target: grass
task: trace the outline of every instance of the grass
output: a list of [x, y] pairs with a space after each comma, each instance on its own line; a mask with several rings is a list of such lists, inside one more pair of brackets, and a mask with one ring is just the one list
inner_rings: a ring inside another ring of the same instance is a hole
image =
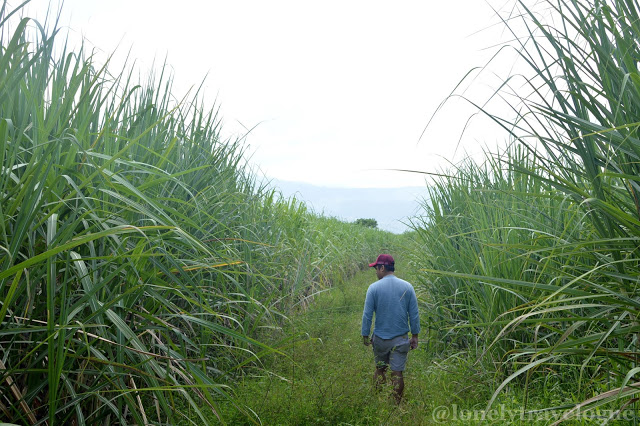
[[[407, 421], [409, 417], [408, 407], [420, 407], [426, 399], [423, 394], [425, 387], [418, 385], [421, 376], [420, 369], [415, 367], [424, 359], [426, 352], [423, 347], [411, 353], [406, 374], [406, 406], [398, 408], [392, 402], [390, 385], [377, 394], [372, 388], [373, 361], [371, 348], [363, 345], [359, 330], [366, 287], [375, 279], [375, 275], [367, 271], [357, 275], [354, 279], [317, 296], [309, 309], [294, 316], [290, 324], [270, 337], [275, 347], [291, 346], [287, 351], [287, 356], [271, 357], [265, 360], [267, 371], [258, 370], [244, 378], [243, 382], [237, 390], [239, 399], [252, 408], [263, 424], [369, 424], [378, 422]], [[230, 417], [229, 423], [236, 424], [246, 422], [242, 417]]]
[[639, 142], [637, 133], [639, 108], [638, 75], [640, 4], [634, 0], [563, 0], [534, 2], [516, 1], [501, 18], [512, 39], [497, 52], [515, 52], [520, 60], [517, 74], [507, 76], [491, 99], [506, 101], [514, 117], [492, 114], [492, 101], [467, 99], [504, 128], [511, 145], [504, 153], [488, 154], [485, 164], [463, 164], [439, 181], [429, 204], [425, 203], [425, 221], [416, 220], [415, 262], [424, 272], [417, 282], [430, 294], [429, 301], [441, 328], [441, 338], [455, 340], [461, 347], [481, 350], [499, 364], [505, 378], [487, 405], [489, 409], [510, 382], [519, 382], [527, 389], [551, 371], [561, 369], [574, 400], [565, 413], [570, 418], [573, 413], [590, 409], [627, 409], [635, 412], [631, 422], [638, 423], [638, 291], [640, 212], [638, 201]]
[[[626, 422], [637, 422], [639, 337], [637, 288], [640, 268], [639, 103], [640, 6], [636, 0], [536, 1], [537, 10], [518, 0], [503, 21], [514, 36], [512, 46], [529, 70], [506, 80], [494, 98], [510, 100], [515, 120], [492, 115], [487, 102], [473, 102], [507, 130], [513, 146], [482, 164], [464, 163], [436, 183], [422, 218], [416, 218], [412, 234], [399, 236], [316, 215], [295, 199], [284, 199], [246, 165], [241, 141], [221, 139], [218, 109], [207, 109], [199, 92], [185, 98], [172, 93], [171, 77], [162, 66], [140, 82], [129, 68], [114, 73], [83, 47], [74, 52], [59, 38], [55, 24], [24, 19], [4, 1], [0, 12], [0, 412], [5, 420], [22, 424], [173, 423], [230, 423], [319, 424], [438, 423], [441, 408], [447, 424], [486, 423], [478, 417], [484, 410], [495, 424], [529, 424], [539, 413], [564, 414], [576, 424], [602, 422], [616, 409], [632, 415]], [[410, 356], [405, 403], [397, 408], [390, 400], [390, 388], [377, 393], [371, 388], [372, 356], [358, 335], [364, 292], [373, 274], [353, 275], [379, 253], [404, 250], [406, 277], [416, 285], [428, 335]]]
[[295, 199], [286, 199], [252, 172], [245, 160], [241, 141], [222, 139], [217, 108], [207, 109], [199, 92], [186, 97], [172, 93], [172, 79], [165, 66], [152, 71], [146, 79], [136, 80], [134, 69], [113, 70], [97, 61], [83, 46], [72, 52], [53, 21], [41, 23], [20, 16], [20, 6], [13, 11], [5, 0], [0, 9], [0, 374], [0, 418], [21, 424], [174, 423], [184, 418], [176, 407], [189, 407], [195, 423], [205, 422], [202, 405], [215, 412], [218, 401], [233, 398], [228, 388], [243, 376], [243, 368], [260, 362], [260, 357], [275, 350], [257, 339], [262, 328], [278, 326], [287, 310], [306, 301], [312, 294], [354, 274], [362, 263], [393, 243], [394, 235], [316, 215]]
[[[479, 361], [468, 351], [455, 351], [454, 347], [443, 348], [433, 333], [421, 336], [419, 349], [410, 352], [405, 375], [405, 400], [399, 407], [393, 402], [391, 384], [387, 383], [379, 392], [373, 388], [373, 356], [370, 347], [365, 347], [359, 334], [363, 304], [367, 286], [376, 279], [372, 271], [366, 271], [334, 288], [317, 296], [308, 309], [293, 316], [290, 323], [267, 339], [275, 347], [283, 348], [287, 356], [271, 356], [264, 359], [264, 369], [257, 369], [246, 375], [237, 390], [237, 401], [254, 411], [254, 416], [246, 417], [232, 405], [222, 410], [223, 418], [230, 424], [248, 424], [257, 423], [278, 425], [311, 424], [325, 425], [414, 424], [467, 424], [480, 415], [496, 384], [491, 368]], [[498, 404], [504, 412], [492, 424], [531, 424], [530, 418], [535, 414], [520, 413], [525, 394], [517, 389], [508, 391]], [[559, 393], [538, 398], [535, 404], [558, 402]], [[448, 410], [447, 418], [441, 418], [443, 410]], [[478, 418], [476, 424], [487, 424]], [[509, 422], [509, 414], [516, 419]], [[521, 421], [520, 415], [528, 417]]]

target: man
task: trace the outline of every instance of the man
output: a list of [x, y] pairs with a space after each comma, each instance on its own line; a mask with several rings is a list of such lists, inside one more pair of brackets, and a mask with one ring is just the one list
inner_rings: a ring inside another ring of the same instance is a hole
[[[374, 381], [377, 387], [386, 381], [385, 372], [390, 366], [396, 404], [401, 402], [404, 386], [403, 374], [409, 349], [416, 349], [418, 345], [418, 337], [420, 330], [419, 314], [415, 292], [411, 284], [395, 276], [395, 263], [393, 257], [387, 254], [381, 254], [374, 263], [368, 265], [375, 268], [378, 281], [370, 285], [367, 291], [362, 320], [362, 330], [363, 342], [366, 347], [372, 344], [376, 365], [374, 376]], [[375, 325], [373, 337], [369, 339], [374, 312], [375, 314]], [[410, 340], [408, 336], [409, 330], [412, 335]]]

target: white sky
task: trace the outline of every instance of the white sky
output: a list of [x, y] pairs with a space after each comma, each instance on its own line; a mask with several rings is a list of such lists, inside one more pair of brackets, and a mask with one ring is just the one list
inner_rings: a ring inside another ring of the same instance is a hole
[[[221, 106], [224, 136], [234, 137], [257, 125], [247, 138], [253, 163], [271, 178], [337, 187], [398, 187], [424, 184], [424, 175], [385, 171], [396, 168], [435, 172], [468, 153], [478, 155], [484, 146], [506, 141], [506, 135], [486, 120], [475, 118], [466, 131], [462, 146], [457, 149], [458, 139], [474, 109], [462, 101], [449, 103], [419, 142], [420, 136], [432, 113], [470, 68], [483, 65], [496, 49], [481, 50], [496, 45], [502, 36], [500, 27], [473, 34], [498, 21], [493, 12], [484, 0], [413, 1], [331, 0], [320, 1], [176, 0], [65, 0], [61, 22], [70, 29], [72, 43], [82, 36], [107, 55], [117, 49], [116, 62], [131, 53], [145, 76], [155, 62], [166, 60], [174, 72], [176, 96], [180, 97], [207, 76], [204, 86], [207, 102]], [[472, 89], [477, 99], [483, 99], [498, 83], [477, 79]], [[49, 0], [31, 0], [29, 15], [43, 21]], [[511, 4], [509, 0], [491, 0], [494, 5]]]

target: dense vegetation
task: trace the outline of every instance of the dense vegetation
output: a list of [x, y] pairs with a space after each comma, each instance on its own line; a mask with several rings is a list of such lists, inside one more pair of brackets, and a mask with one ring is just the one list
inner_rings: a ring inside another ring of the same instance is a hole
[[355, 221], [355, 224], [357, 224], [361, 226], [372, 228], [377, 228], [378, 226], [377, 220], [373, 218], [366, 218], [368, 219], [362, 218], [360, 218]]
[[[511, 382], [535, 392], [560, 388], [572, 396], [565, 401], [566, 417], [606, 404], [614, 410], [636, 408], [640, 350], [638, 285], [640, 278], [640, 139], [638, 133], [640, 118], [640, 6], [636, 0], [564, 0], [536, 2], [517, 1], [503, 22], [514, 40], [500, 52], [515, 51], [520, 59], [518, 70], [526, 69], [506, 79], [494, 97], [509, 101], [516, 119], [494, 115], [489, 105], [481, 108], [511, 135], [511, 147], [499, 155], [488, 154], [485, 164], [464, 163], [449, 177], [439, 178], [425, 207], [425, 217], [414, 221], [420, 250], [415, 250], [414, 263], [423, 270], [420, 286], [429, 293], [428, 300], [442, 341], [492, 358], [500, 364], [504, 380], [493, 397]], [[484, 103], [471, 99], [477, 106]]]
[[295, 199], [285, 200], [246, 167], [240, 142], [221, 140], [216, 109], [207, 110], [198, 94], [176, 102], [166, 68], [152, 73], [146, 81], [137, 81], [129, 68], [115, 73], [107, 65], [97, 63], [85, 49], [70, 51], [57, 36], [57, 29], [25, 18], [3, 1], [1, 13], [0, 90], [0, 385], [0, 418], [15, 423], [82, 424], [175, 423], [184, 417], [179, 407], [188, 407], [195, 423], [204, 423], [203, 407], [216, 414], [219, 401], [231, 398], [228, 390], [247, 367], [275, 350], [257, 339], [262, 328], [280, 326], [288, 309], [305, 304], [315, 292], [352, 274], [389, 244], [391, 234], [315, 215]]
[[[176, 99], [165, 68], [138, 82], [128, 67], [116, 73], [83, 49], [70, 51], [55, 29], [22, 18], [4, 2], [0, 15], [0, 418], [16, 423], [212, 423], [221, 414], [237, 422], [267, 420], [290, 422], [378, 422], [377, 414], [396, 416], [378, 396], [370, 395], [367, 370], [348, 375], [369, 359], [361, 355], [330, 371], [331, 357], [317, 358], [320, 347], [336, 353], [359, 342], [347, 331], [358, 318], [358, 293], [342, 284], [381, 251], [410, 253], [409, 278], [416, 284], [427, 332], [413, 361], [424, 364], [413, 371], [414, 390], [408, 385], [408, 405], [428, 418], [437, 401], [455, 400], [477, 409], [508, 401], [512, 408], [543, 404], [570, 417], [596, 407], [635, 411], [638, 399], [640, 243], [640, 72], [640, 6], [637, 0], [562, 0], [534, 2], [518, 0], [503, 21], [513, 40], [499, 52], [516, 51], [525, 70], [509, 77], [492, 98], [509, 101], [516, 118], [495, 115], [486, 102], [470, 99], [510, 135], [510, 147], [480, 163], [468, 161], [437, 177], [421, 216], [413, 219], [413, 232], [400, 237], [372, 228], [368, 218], [352, 224], [314, 214], [295, 199], [284, 199], [246, 165], [241, 142], [221, 139], [217, 109], [208, 109], [200, 94]], [[320, 291], [335, 284], [338, 291], [324, 293], [314, 310], [288, 324], [287, 317], [310, 303]], [[294, 388], [289, 377], [309, 399], [290, 404]], [[265, 413], [253, 414], [255, 395], [264, 395]], [[294, 409], [269, 417], [286, 402]], [[294, 369], [302, 363], [314, 374], [304, 375]], [[473, 377], [474, 385], [452, 386], [452, 376], [457, 384]]]

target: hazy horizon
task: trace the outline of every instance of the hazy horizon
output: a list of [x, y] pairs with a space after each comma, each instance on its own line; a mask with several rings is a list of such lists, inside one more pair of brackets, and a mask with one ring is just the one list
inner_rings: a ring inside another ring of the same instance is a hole
[[294, 196], [305, 204], [316, 213], [338, 218], [348, 222], [353, 222], [359, 218], [374, 218], [378, 223], [378, 228], [384, 230], [395, 233], [402, 233], [408, 230], [407, 219], [418, 214], [421, 210], [419, 200], [427, 197], [428, 186], [410, 186], [395, 188], [354, 188], [322, 186], [300, 182], [271, 179], [271, 186], [278, 189], [287, 198]]

